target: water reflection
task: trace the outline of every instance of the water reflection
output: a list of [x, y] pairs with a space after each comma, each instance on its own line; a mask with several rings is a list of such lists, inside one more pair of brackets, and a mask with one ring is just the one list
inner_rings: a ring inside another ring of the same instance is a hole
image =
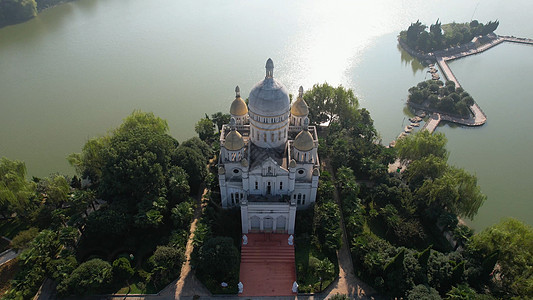
[[402, 63], [406, 66], [410, 64], [413, 71], [413, 75], [416, 75], [417, 72], [424, 71], [426, 68], [420, 61], [416, 59], [407, 52], [403, 50], [399, 44], [396, 45], [397, 49], [400, 53], [401, 55], [401, 59]]

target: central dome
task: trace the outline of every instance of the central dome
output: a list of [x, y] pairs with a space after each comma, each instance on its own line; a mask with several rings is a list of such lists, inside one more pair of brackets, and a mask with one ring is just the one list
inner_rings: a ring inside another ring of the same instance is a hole
[[273, 77], [273, 63], [271, 59], [268, 59], [266, 66], [266, 75], [265, 79], [257, 83], [252, 89], [249, 95], [249, 103], [248, 108], [253, 113], [264, 116], [278, 116], [287, 113], [290, 109], [290, 100], [288, 91], [284, 85], [275, 79]]

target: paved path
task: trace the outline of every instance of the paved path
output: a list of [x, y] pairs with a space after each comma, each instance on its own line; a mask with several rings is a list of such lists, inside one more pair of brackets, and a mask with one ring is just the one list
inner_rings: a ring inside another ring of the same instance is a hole
[[1, 265], [13, 259], [18, 256], [18, 254], [15, 250], [9, 249], [0, 254], [0, 265]]
[[[328, 298], [336, 294], [344, 294], [356, 299], [374, 299], [375, 292], [372, 288], [355, 276], [351, 254], [349, 248], [349, 243], [345, 229], [343, 216], [341, 212], [341, 217], [339, 226], [341, 226], [342, 232], [342, 246], [337, 252], [339, 268], [339, 275], [322, 294], [323, 298]], [[340, 198], [336, 187], [335, 187], [333, 196], [339, 207], [342, 210]], [[331, 165], [327, 161], [327, 168], [332, 177], [332, 178], [335, 183], [334, 173]]]
[[434, 113], [424, 125], [422, 129], [428, 130], [431, 133], [433, 133], [436, 128], [437, 127], [441, 120], [441, 115], [438, 113]]
[[[191, 297], [195, 295], [202, 296], [210, 296], [211, 294], [203, 284], [194, 276], [194, 272], [191, 268], [190, 261], [190, 256], [193, 250], [193, 240], [198, 221], [201, 216], [203, 209], [207, 204], [207, 200], [205, 197], [208, 191], [207, 189], [203, 189], [203, 191], [197, 198], [197, 204], [193, 222], [191, 223], [190, 234], [187, 244], [185, 254], [186, 261], [182, 267], [179, 279], [170, 284], [158, 294], [161, 295], [156, 299], [179, 299], [183, 297]], [[145, 299], [151, 299], [149, 296]]]

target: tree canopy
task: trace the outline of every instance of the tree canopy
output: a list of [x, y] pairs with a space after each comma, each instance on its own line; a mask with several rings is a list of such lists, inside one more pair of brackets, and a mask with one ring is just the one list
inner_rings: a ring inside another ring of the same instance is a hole
[[442, 25], [438, 18], [435, 24], [431, 24], [427, 32], [427, 26], [423, 24], [418, 20], [410, 25], [407, 30], [400, 33], [400, 39], [407, 43], [410, 48], [426, 52], [441, 50], [449, 47], [470, 42], [475, 37], [481, 35], [486, 35], [495, 31], [499, 25], [499, 21], [490, 21], [485, 25], [475, 20], [468, 23], [451, 23]]
[[395, 148], [397, 149], [398, 156], [402, 161], [412, 160], [416, 160], [424, 158], [430, 155], [440, 158], [447, 159], [448, 153], [445, 147], [447, 140], [444, 134], [440, 133], [431, 134], [428, 130], [421, 130], [415, 134], [407, 136], [397, 141]]
[[214, 278], [218, 282], [227, 281], [238, 273], [239, 253], [237, 249], [234, 245], [232, 239], [228, 237], [222, 237], [220, 236], [209, 239], [204, 243], [199, 252], [199, 256], [198, 271], [205, 276]]
[[469, 245], [470, 250], [487, 256], [495, 253], [497, 258], [497, 266], [493, 272], [496, 284], [505, 293], [501, 296], [508, 297], [533, 298], [533, 228], [516, 219], [509, 218], [503, 220], [496, 224], [473, 236]]

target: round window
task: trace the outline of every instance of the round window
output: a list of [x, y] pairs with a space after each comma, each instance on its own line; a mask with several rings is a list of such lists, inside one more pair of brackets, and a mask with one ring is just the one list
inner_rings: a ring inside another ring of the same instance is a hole
[[233, 173], [236, 174], [237, 174], [241, 171], [238, 169], [233, 169]]
[[305, 170], [304, 169], [300, 169], [297, 171], [299, 175], [303, 175], [305, 172]]

